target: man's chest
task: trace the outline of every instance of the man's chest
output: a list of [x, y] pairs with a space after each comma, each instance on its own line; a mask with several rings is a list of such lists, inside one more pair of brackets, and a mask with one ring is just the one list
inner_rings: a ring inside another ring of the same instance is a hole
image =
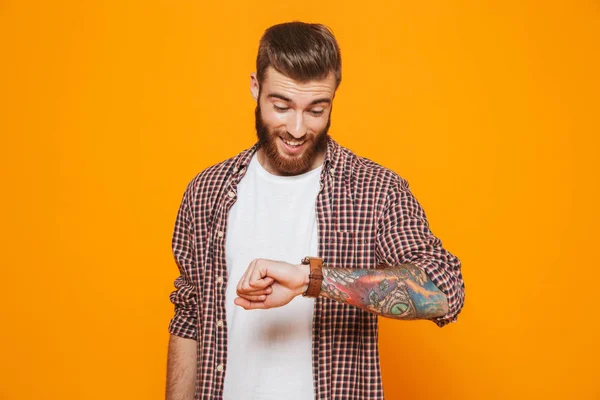
[[[250, 254], [257, 255], [253, 258], [267, 258], [299, 264], [301, 258], [309, 254], [319, 256], [329, 265], [348, 268], [375, 268], [377, 226], [376, 211], [381, 205], [370, 196], [360, 197], [341, 190], [334, 191], [335, 185], [326, 186], [302, 195], [247, 192], [242, 185], [235, 188], [235, 196], [220, 204], [214, 217], [216, 223], [211, 225], [211, 229], [205, 232], [209, 236], [215, 238], [214, 245], [220, 246], [228, 261], [224, 267], [235, 262], [234, 257], [245, 262]], [[316, 245], [316, 254], [310, 251]]]
[[294, 187], [287, 185], [276, 187], [258, 185], [251, 179], [238, 187], [236, 201], [222, 218], [227, 220], [227, 236], [225, 242], [226, 261], [228, 274], [236, 275], [246, 268], [253, 259], [263, 258], [287, 262], [293, 264], [299, 264], [301, 259], [308, 255], [316, 256], [318, 251], [318, 229], [315, 204], [318, 191], [318, 186]]

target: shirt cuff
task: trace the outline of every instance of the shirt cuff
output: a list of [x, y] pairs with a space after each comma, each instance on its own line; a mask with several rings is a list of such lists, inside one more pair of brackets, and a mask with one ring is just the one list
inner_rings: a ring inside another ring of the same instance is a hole
[[197, 335], [196, 320], [177, 313], [171, 320], [169, 324], [168, 330], [170, 334], [184, 338], [197, 340]]

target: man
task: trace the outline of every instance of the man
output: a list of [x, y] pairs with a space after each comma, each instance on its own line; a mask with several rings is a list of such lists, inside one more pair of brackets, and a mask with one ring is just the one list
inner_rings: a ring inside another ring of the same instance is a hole
[[338, 45], [331, 32], [323, 25], [292, 22], [268, 28], [260, 41], [256, 72], [251, 75], [251, 93], [257, 102], [256, 115], [257, 144], [236, 156], [204, 170], [191, 181], [184, 194], [175, 225], [173, 248], [180, 272], [170, 297], [176, 308], [171, 321], [167, 381], [167, 399], [383, 399], [379, 365], [377, 335], [377, 316], [401, 319], [430, 319], [440, 327], [455, 320], [463, 305], [464, 289], [459, 260], [443, 248], [440, 240], [431, 233], [423, 210], [411, 193], [406, 181], [395, 173], [338, 145], [327, 133], [336, 89], [341, 81], [341, 60]]

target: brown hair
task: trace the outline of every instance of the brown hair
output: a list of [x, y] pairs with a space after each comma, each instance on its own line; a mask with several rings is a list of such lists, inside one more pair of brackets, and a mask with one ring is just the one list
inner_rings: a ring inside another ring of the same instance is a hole
[[336, 89], [341, 81], [341, 56], [338, 44], [331, 30], [324, 25], [295, 21], [272, 26], [265, 31], [260, 41], [256, 64], [259, 85], [264, 81], [267, 69], [270, 65], [279, 72], [294, 80], [304, 83], [316, 79], [325, 79], [330, 72], [334, 73], [336, 81]]

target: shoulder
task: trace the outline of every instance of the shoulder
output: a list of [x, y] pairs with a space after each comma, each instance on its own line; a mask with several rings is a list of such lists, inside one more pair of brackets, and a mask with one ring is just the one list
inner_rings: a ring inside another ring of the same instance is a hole
[[348, 148], [339, 145], [342, 172], [350, 183], [356, 186], [367, 186], [375, 188], [378, 192], [387, 193], [408, 188], [408, 182], [396, 172], [366, 157], [357, 154]]
[[206, 168], [197, 174], [188, 184], [186, 190], [186, 194], [190, 197], [190, 201], [196, 203], [201, 200], [209, 200], [216, 195], [230, 182], [230, 178], [235, 174], [242, 164], [247, 163], [256, 148], [256, 144], [252, 148], [246, 149], [234, 156], [221, 161]]

